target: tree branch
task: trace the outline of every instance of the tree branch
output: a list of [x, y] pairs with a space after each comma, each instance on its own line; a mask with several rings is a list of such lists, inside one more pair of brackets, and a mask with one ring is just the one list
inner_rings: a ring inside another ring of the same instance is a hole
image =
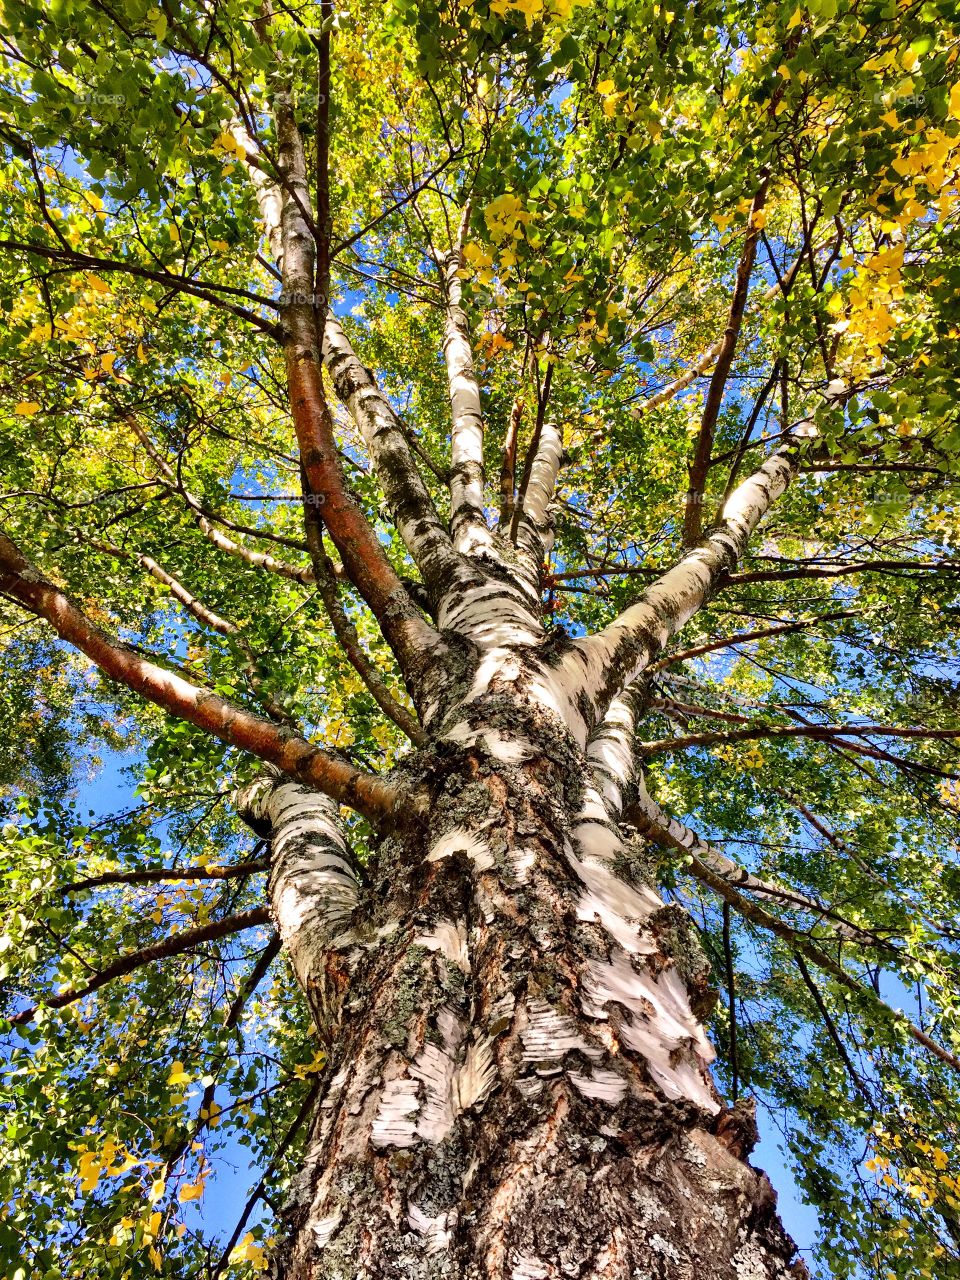
[[274, 339], [278, 336], [276, 322], [265, 320], [244, 308], [225, 300], [231, 297], [245, 298], [261, 306], [276, 307], [275, 303], [269, 299], [232, 286], [223, 286], [205, 281], [195, 281], [188, 277], [165, 271], [158, 271], [117, 260], [25, 242], [0, 240], [0, 248], [25, 253], [63, 264], [77, 271], [90, 271], [117, 272], [160, 283], [175, 292], [186, 293], [228, 311]]
[[854, 611], [842, 611], [813, 618], [755, 630], [719, 640], [707, 642], [684, 650], [674, 651], [646, 668], [651, 675], [677, 663], [702, 656], [707, 653], [749, 642], [792, 633], [823, 622], [834, 621], [854, 616]]
[[268, 871], [270, 866], [269, 860], [253, 860], [230, 865], [201, 867], [191, 866], [180, 868], [149, 868], [136, 871], [107, 873], [66, 884], [59, 890], [65, 894], [79, 892], [107, 885], [121, 885], [176, 881], [221, 880], [244, 877]]
[[[414, 605], [368, 520], [348, 491], [334, 436], [333, 420], [323, 386], [319, 316], [324, 314], [327, 299], [314, 299], [316, 244], [302, 209], [309, 208], [309, 188], [302, 142], [289, 101], [280, 96], [276, 109], [280, 171], [286, 180], [282, 193], [283, 287], [287, 302], [282, 311], [283, 341], [290, 407], [310, 494], [323, 501], [323, 517], [349, 577], [370, 607], [406, 675], [416, 676], [438, 642], [438, 636]], [[409, 456], [405, 439], [402, 450]]]
[[717, 361], [710, 381], [693, 456], [689, 469], [689, 479], [684, 518], [683, 541], [685, 547], [692, 547], [699, 541], [701, 530], [701, 512], [715, 428], [722, 403], [742, 324], [760, 231], [760, 215], [765, 205], [768, 183], [765, 178], [753, 200], [744, 245], [738, 264], [727, 323], [717, 349]]
[[955, 1070], [960, 1071], [960, 1060], [912, 1023], [902, 1014], [892, 1009], [873, 991], [859, 982], [843, 968], [842, 964], [825, 954], [801, 932], [770, 914], [753, 901], [744, 897], [715, 872], [704, 865], [698, 868], [698, 877], [706, 883], [724, 900], [746, 919], [786, 941], [793, 951], [802, 955], [857, 995], [883, 1010], [893, 1023], [904, 1028], [911, 1038]]
[[[817, 433], [809, 418], [798, 424], [789, 440], [734, 490], [724, 507], [720, 523], [700, 543], [646, 590], [645, 595], [599, 632], [573, 643], [561, 666], [577, 680], [579, 693], [592, 704], [598, 720], [616, 692], [630, 684], [657, 657], [669, 640], [710, 599], [745, 552], [750, 538], [763, 517], [791, 483], [801, 459], [797, 441]], [[850, 395], [843, 383], [831, 382], [824, 393], [828, 403], [843, 402]]]
[[[92, 994], [111, 981], [155, 961], [184, 953], [202, 944], [269, 922], [270, 914], [266, 907], [259, 907], [192, 929], [184, 930], [169, 936], [160, 942], [124, 956], [98, 972], [86, 985], [50, 996], [44, 1002], [44, 1007], [59, 1009]], [[30, 1022], [38, 1011], [39, 1005], [21, 1011], [9, 1019], [14, 1026]]]
[[476, 553], [489, 547], [493, 540], [484, 513], [485, 476], [483, 455], [484, 427], [480, 390], [474, 368], [468, 319], [461, 305], [462, 287], [459, 273], [463, 265], [462, 248], [470, 213], [470, 205], [468, 201], [464, 209], [455, 244], [441, 265], [446, 299], [443, 348], [447, 372], [452, 416], [450, 488], [451, 512], [451, 531], [455, 548], [464, 554]]
[[401, 793], [377, 777], [362, 772], [297, 735], [145, 659], [123, 645], [110, 639], [75, 605], [64, 591], [45, 579], [9, 538], [0, 532], [0, 590], [49, 623], [60, 637], [88, 656], [106, 674], [173, 715], [194, 724], [221, 741], [257, 756], [298, 780], [323, 791], [377, 823], [396, 820], [404, 803]]
[[740, 585], [758, 582], [771, 582], [810, 578], [833, 578], [864, 572], [885, 572], [896, 573], [912, 571], [922, 571], [951, 573], [960, 573], [960, 562], [946, 561], [934, 562], [878, 560], [834, 565], [815, 565], [779, 570], [768, 570], [728, 573], [722, 585]]
[[871, 947], [890, 949], [890, 944], [871, 933], [852, 924], [826, 906], [800, 892], [758, 877], [736, 864], [714, 846], [706, 842], [690, 828], [664, 811], [649, 794], [641, 780], [637, 789], [637, 797], [627, 810], [627, 818], [643, 834], [655, 842], [689, 856], [691, 873], [698, 876], [702, 867], [730, 884], [776, 901], [792, 908], [810, 912], [823, 919], [832, 936]]
[[500, 475], [500, 485], [501, 503], [498, 523], [501, 528], [506, 527], [512, 519], [515, 496], [516, 464], [517, 441], [524, 404], [522, 397], [516, 397], [512, 408], [505, 440]]
[[914, 738], [934, 740], [960, 740], [960, 729], [941, 730], [918, 727], [896, 727], [880, 725], [860, 725], [853, 723], [826, 725], [808, 724], [787, 726], [763, 725], [732, 731], [695, 733], [676, 738], [645, 742], [638, 747], [639, 753], [645, 758], [694, 746], [703, 747], [720, 743], [788, 737], [807, 737], [815, 739], [832, 739], [840, 736], [863, 737], [872, 735], [899, 738]]
[[269, 554], [250, 549], [234, 541], [216, 529], [203, 505], [196, 496], [182, 485], [176, 473], [154, 444], [145, 430], [135, 418], [130, 416], [125, 420], [149, 456], [156, 465], [172, 490], [181, 494], [202, 533], [217, 548], [256, 568], [262, 569], [307, 585], [313, 583], [313, 573], [309, 566], [299, 566], [278, 560]]
[[423, 748], [430, 739], [414, 716], [395, 699], [364, 651], [357, 632], [341, 604], [333, 565], [324, 549], [319, 518], [309, 519], [309, 512], [306, 527], [318, 591], [336, 636], [345, 654], [381, 710], [416, 745]]
[[329, 797], [267, 772], [236, 794], [237, 808], [245, 820], [256, 826], [269, 828], [272, 854], [269, 892], [273, 915], [285, 951], [319, 1029], [325, 1032], [336, 1017], [343, 992], [335, 983], [332, 991], [327, 990], [326, 954], [356, 941], [350, 921], [359, 899], [359, 872], [344, 833], [337, 804]]

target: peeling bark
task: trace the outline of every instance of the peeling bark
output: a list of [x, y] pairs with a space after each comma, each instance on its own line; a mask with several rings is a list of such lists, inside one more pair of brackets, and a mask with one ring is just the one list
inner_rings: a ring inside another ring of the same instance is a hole
[[711, 1003], [706, 964], [683, 913], [664, 906], [652, 885], [628, 879], [630, 863], [615, 825], [582, 821], [591, 761], [563, 718], [541, 698], [537, 665], [494, 649], [474, 662], [438, 725], [438, 746], [417, 763], [432, 802], [423, 828], [395, 832], [382, 844], [336, 951], [348, 977], [338, 1018], [327, 1023], [330, 1063], [303, 1164], [285, 1211], [288, 1235], [274, 1262], [281, 1280], [358, 1280], [447, 1277], [457, 1280], [664, 1277], [728, 1280], [780, 1280], [805, 1274], [776, 1216], [774, 1195], [766, 1178], [744, 1162], [751, 1126], [723, 1107], [706, 1070], [713, 1053], [700, 1022]]
[[456, 245], [443, 263], [444, 285], [447, 303], [445, 315], [444, 354], [448, 378], [452, 417], [450, 486], [452, 534], [456, 548], [466, 554], [475, 554], [488, 548], [493, 541], [484, 512], [484, 491], [485, 479], [483, 455], [484, 427], [480, 390], [474, 369], [467, 316], [461, 305], [462, 288], [459, 272], [463, 265], [461, 249], [469, 213], [469, 205], [464, 213]]

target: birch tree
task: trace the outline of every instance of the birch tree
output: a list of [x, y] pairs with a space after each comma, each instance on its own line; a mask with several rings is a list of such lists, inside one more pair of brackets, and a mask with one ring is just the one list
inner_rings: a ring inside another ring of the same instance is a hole
[[[958, 933], [957, 556], [958, 25], [950, 3], [664, 4], [535, 0], [365, 6], [58, 1], [5, 8], [0, 112], [3, 171], [0, 558], [7, 736], [2, 752], [6, 1094], [0, 1249], [6, 1276], [559, 1279], [960, 1276]], [[800, 1189], [821, 1213], [817, 1256], [801, 1259], [777, 1214], [774, 1183], [750, 1161], [763, 1126], [780, 1123]], [[117, 813], [83, 813], [77, 791], [90, 759], [127, 752], [131, 794]], [[254, 1168], [248, 1192], [217, 1193], [240, 1154]]]

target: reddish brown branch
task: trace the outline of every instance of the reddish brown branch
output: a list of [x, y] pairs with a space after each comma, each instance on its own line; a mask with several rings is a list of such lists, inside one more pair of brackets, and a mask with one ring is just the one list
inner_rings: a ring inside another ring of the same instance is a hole
[[0, 590], [49, 623], [60, 637], [88, 656], [106, 674], [179, 719], [190, 722], [216, 738], [271, 763], [290, 776], [329, 795], [377, 823], [396, 817], [402, 794], [377, 777], [362, 772], [297, 735], [144, 658], [109, 637], [92, 622], [62, 589], [45, 579], [9, 538], [0, 532]]
[[760, 215], [765, 205], [768, 183], [765, 178], [752, 202], [744, 245], [738, 265], [728, 317], [705, 401], [700, 427], [690, 468], [684, 520], [684, 545], [691, 548], [699, 541], [702, 524], [701, 513], [715, 430], [742, 325], [762, 222]]
[[301, 207], [310, 204], [303, 144], [289, 103], [277, 105], [277, 127], [281, 171], [286, 175], [288, 187], [283, 193], [283, 287], [291, 301], [283, 308], [283, 341], [288, 387], [288, 398], [310, 500], [322, 503], [324, 521], [349, 577], [375, 615], [383, 633], [407, 674], [421, 664], [426, 643], [436, 635], [417, 611], [371, 525], [348, 490], [335, 439], [333, 419], [323, 385], [321, 354], [323, 317], [326, 313], [326, 298], [314, 298], [316, 259], [314, 237]]

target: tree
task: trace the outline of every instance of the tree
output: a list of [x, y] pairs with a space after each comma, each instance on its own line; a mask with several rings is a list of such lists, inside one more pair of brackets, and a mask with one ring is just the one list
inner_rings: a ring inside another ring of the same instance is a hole
[[[801, 1277], [767, 1177], [750, 1166], [756, 1098], [784, 1119], [799, 1179], [824, 1224], [817, 1264], [836, 1276], [960, 1276], [958, 953], [957, 542], [960, 33], [952, 4], [826, 0], [796, 7], [503, 0], [384, 7], [60, 1], [8, 7], [3, 20], [3, 352], [0, 571], [7, 676], [4, 977], [9, 1055], [1, 1247], [9, 1275], [367, 1277]], [[103, 746], [138, 753], [136, 806], [106, 819], [76, 811], [77, 769]], [[194, 1214], [218, 1161], [243, 1143], [260, 1164], [249, 1202], [211, 1223]]]

